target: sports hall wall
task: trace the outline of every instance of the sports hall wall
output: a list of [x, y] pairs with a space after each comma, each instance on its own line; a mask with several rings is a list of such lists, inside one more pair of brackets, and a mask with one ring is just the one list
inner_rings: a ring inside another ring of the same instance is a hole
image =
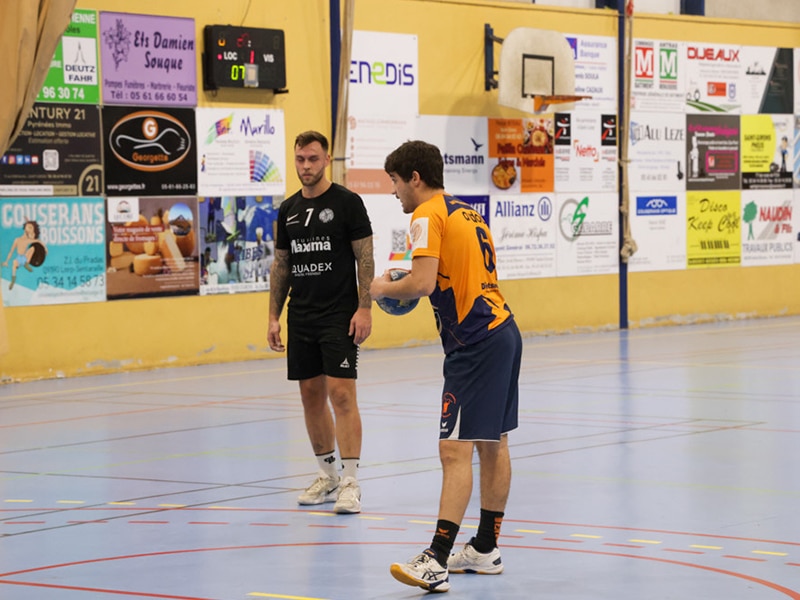
[[[177, 296], [38, 306], [6, 306], [10, 352], [0, 358], [0, 381], [5, 382], [195, 364], [280, 357], [268, 350], [265, 339], [268, 291], [245, 293]], [[460, 0], [356, 0], [354, 30], [416, 36], [418, 58], [418, 114], [517, 120], [527, 115], [497, 104], [497, 91], [484, 91], [484, 26], [489, 22], [496, 36], [503, 37], [517, 27], [549, 29], [580, 35], [617, 37], [618, 18], [615, 12], [554, 8], [499, 2]], [[286, 194], [299, 188], [292, 164], [292, 140], [297, 132], [312, 128], [331, 133], [331, 99], [328, 0], [292, 2], [237, 0], [215, 2], [139, 0], [134, 10], [123, 0], [79, 0], [77, 8], [194, 18], [199, 47], [204, 25], [227, 24], [285, 30], [288, 93], [275, 95], [258, 90], [221, 90], [217, 93], [202, 91], [200, 49], [197, 54], [198, 106], [241, 110], [253, 105], [282, 111], [285, 126]], [[626, 278], [630, 327], [720, 319], [800, 313], [800, 267], [796, 263], [776, 266], [702, 268], [629, 272]], [[506, 279], [501, 284], [524, 332], [529, 335], [618, 328], [620, 321], [620, 277], [615, 273]], [[636, 14], [633, 37], [726, 44], [743, 44], [793, 48], [800, 46], [800, 25], [761, 23]], [[391, 318], [374, 309], [373, 333], [364, 348], [376, 348], [433, 343], [438, 339], [426, 300], [407, 317]], [[387, 194], [385, 203], [398, 202]], [[382, 201], [373, 197], [371, 207]], [[636, 241], [646, 248], [645, 238]]]

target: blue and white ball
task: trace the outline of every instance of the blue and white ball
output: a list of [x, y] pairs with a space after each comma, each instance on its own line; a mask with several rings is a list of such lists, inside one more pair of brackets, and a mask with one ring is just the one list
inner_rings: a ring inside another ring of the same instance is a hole
[[[417, 306], [419, 298], [408, 300], [400, 300], [384, 297], [376, 300], [376, 303], [383, 311], [390, 315], [399, 316], [407, 314]], [[408, 275], [409, 271], [404, 269], [395, 268], [388, 270], [392, 281], [396, 281]]]

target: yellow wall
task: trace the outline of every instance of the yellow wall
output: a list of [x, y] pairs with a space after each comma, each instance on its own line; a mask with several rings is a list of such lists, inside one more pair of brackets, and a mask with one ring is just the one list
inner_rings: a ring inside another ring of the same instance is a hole
[[[279, 357], [266, 348], [267, 293], [119, 301], [76, 305], [7, 308], [10, 352], [0, 358], [0, 382], [112, 372], [121, 370]], [[535, 27], [572, 33], [617, 36], [617, 14], [611, 11], [561, 9], [523, 4], [467, 0], [356, 0], [355, 29], [416, 34], [419, 39], [420, 113], [502, 117], [522, 114], [496, 104], [497, 91], [484, 92], [484, 23], [489, 23], [500, 38], [516, 27]], [[262, 105], [284, 109], [287, 133], [287, 156], [291, 157], [293, 134], [311, 127], [330, 134], [329, 18], [327, 0], [226, 0], [222, 2], [195, 0], [139, 0], [134, 6], [127, 0], [79, 0], [78, 8], [194, 17], [199, 41], [205, 24], [229, 24], [284, 29], [286, 36], [288, 94], [278, 95], [249, 90], [221, 90], [216, 96], [201, 91], [199, 106]], [[631, 326], [688, 320], [789, 313], [800, 313], [799, 266], [750, 269], [725, 269], [634, 274], [629, 279]], [[503, 288], [523, 330], [529, 334], [611, 328], [619, 326], [619, 293], [616, 275], [503, 282]], [[758, 25], [684, 18], [643, 16], [636, 19], [634, 34], [640, 37], [789, 46], [800, 46], [800, 26], [781, 24]], [[374, 310], [374, 331], [364, 348], [436, 343], [437, 338], [426, 299], [410, 316], [394, 319]], [[289, 194], [300, 186], [293, 175], [286, 184]], [[198, 54], [198, 74], [202, 73]]]

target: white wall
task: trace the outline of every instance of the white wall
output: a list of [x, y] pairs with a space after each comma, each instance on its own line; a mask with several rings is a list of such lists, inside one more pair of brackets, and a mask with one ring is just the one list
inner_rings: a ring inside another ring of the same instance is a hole
[[[800, 0], [760, 0], [753, 2], [726, 0], [705, 0], [706, 17], [740, 19], [758, 21], [784, 21], [794, 23], [800, 22]], [[641, 13], [664, 14], [680, 14], [680, 0], [635, 0], [634, 4], [636, 12]], [[543, 5], [578, 8], [595, 8], [595, 0], [508, 0], [506, 1]]]

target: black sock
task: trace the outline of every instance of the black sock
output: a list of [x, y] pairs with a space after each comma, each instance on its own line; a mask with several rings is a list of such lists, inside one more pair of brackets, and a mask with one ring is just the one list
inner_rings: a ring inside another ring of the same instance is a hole
[[446, 566], [458, 532], [460, 527], [458, 524], [445, 520], [438, 520], [435, 533], [430, 548], [433, 552], [437, 561], [443, 566]]
[[481, 509], [480, 514], [480, 520], [477, 534], [470, 542], [477, 551], [484, 554], [491, 551], [497, 546], [497, 542], [504, 513], [500, 512]]

